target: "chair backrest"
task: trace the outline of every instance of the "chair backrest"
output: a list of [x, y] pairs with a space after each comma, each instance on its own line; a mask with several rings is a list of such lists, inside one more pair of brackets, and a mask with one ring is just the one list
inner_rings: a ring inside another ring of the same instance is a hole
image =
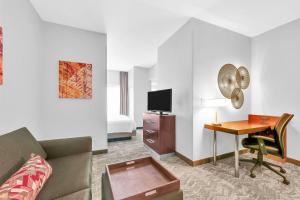
[[274, 128], [275, 132], [275, 139], [276, 139], [278, 146], [279, 144], [280, 153], [282, 157], [285, 155], [286, 148], [285, 142], [286, 128], [288, 124], [290, 121], [294, 116], [293, 114], [284, 113], [277, 122]]

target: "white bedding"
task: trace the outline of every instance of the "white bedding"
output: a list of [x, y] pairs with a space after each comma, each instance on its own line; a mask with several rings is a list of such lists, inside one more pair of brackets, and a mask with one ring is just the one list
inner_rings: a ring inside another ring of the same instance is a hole
[[132, 131], [136, 129], [136, 125], [134, 120], [129, 118], [129, 117], [124, 115], [120, 115], [118, 116], [108, 117], [108, 133], [118, 133], [127, 132], [131, 133]]

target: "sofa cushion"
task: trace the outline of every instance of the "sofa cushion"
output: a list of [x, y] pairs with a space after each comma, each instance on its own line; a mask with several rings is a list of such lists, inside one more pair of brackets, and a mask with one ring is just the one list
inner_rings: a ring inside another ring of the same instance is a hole
[[41, 156], [32, 154], [32, 157], [11, 177], [7, 180], [5, 182], [0, 188], [0, 199], [35, 199], [36, 197], [43, 187], [43, 186], [51, 174], [52, 172], [52, 168]]
[[52, 175], [48, 180], [44, 187], [36, 199], [42, 200], [46, 200], [53, 199], [65, 196], [80, 190], [86, 189], [90, 187], [91, 182], [92, 152], [87, 152], [89, 153], [84, 153], [68, 156], [52, 159], [47, 160], [50, 165], [51, 165], [53, 170]]
[[61, 197], [60, 197], [54, 200], [90, 200], [91, 198], [91, 191], [88, 187], [88, 189], [81, 190], [77, 192]]
[[0, 185], [1, 185], [10, 177], [25, 163], [25, 159], [22, 157], [21, 152], [17, 147], [14, 141], [7, 137], [0, 136]]
[[30, 157], [31, 153], [34, 153], [40, 155], [44, 158], [48, 157], [46, 153], [41, 146], [30, 133], [27, 128], [22, 128], [0, 136], [0, 185], [5, 181], [23, 165]]
[[46, 153], [39, 143], [32, 135], [27, 128], [24, 127], [6, 134], [1, 136], [0, 141], [2, 137], [4, 138], [8, 138], [14, 141], [14, 147], [18, 147], [20, 149], [22, 156], [25, 160], [28, 160], [30, 157], [31, 153], [33, 153], [39, 155], [45, 159], [47, 158], [47, 154]]

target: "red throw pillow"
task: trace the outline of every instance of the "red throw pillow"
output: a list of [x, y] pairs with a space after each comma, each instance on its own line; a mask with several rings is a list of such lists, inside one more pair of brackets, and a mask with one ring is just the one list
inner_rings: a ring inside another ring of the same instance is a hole
[[52, 168], [41, 156], [32, 154], [30, 159], [10, 178], [0, 187], [0, 200], [4, 199], [11, 200], [34, 200], [37, 196], [45, 183], [49, 177], [52, 173]]

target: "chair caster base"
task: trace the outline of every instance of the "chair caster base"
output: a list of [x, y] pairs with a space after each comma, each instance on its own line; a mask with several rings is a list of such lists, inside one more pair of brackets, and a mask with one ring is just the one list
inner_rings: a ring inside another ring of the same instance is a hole
[[252, 178], [255, 178], [257, 176], [254, 174], [250, 174], [251, 179]]
[[286, 169], [285, 171], [282, 167], [280, 170], [281, 173], [286, 173]]
[[289, 185], [291, 183], [286, 179], [284, 179], [283, 182], [284, 184]]

